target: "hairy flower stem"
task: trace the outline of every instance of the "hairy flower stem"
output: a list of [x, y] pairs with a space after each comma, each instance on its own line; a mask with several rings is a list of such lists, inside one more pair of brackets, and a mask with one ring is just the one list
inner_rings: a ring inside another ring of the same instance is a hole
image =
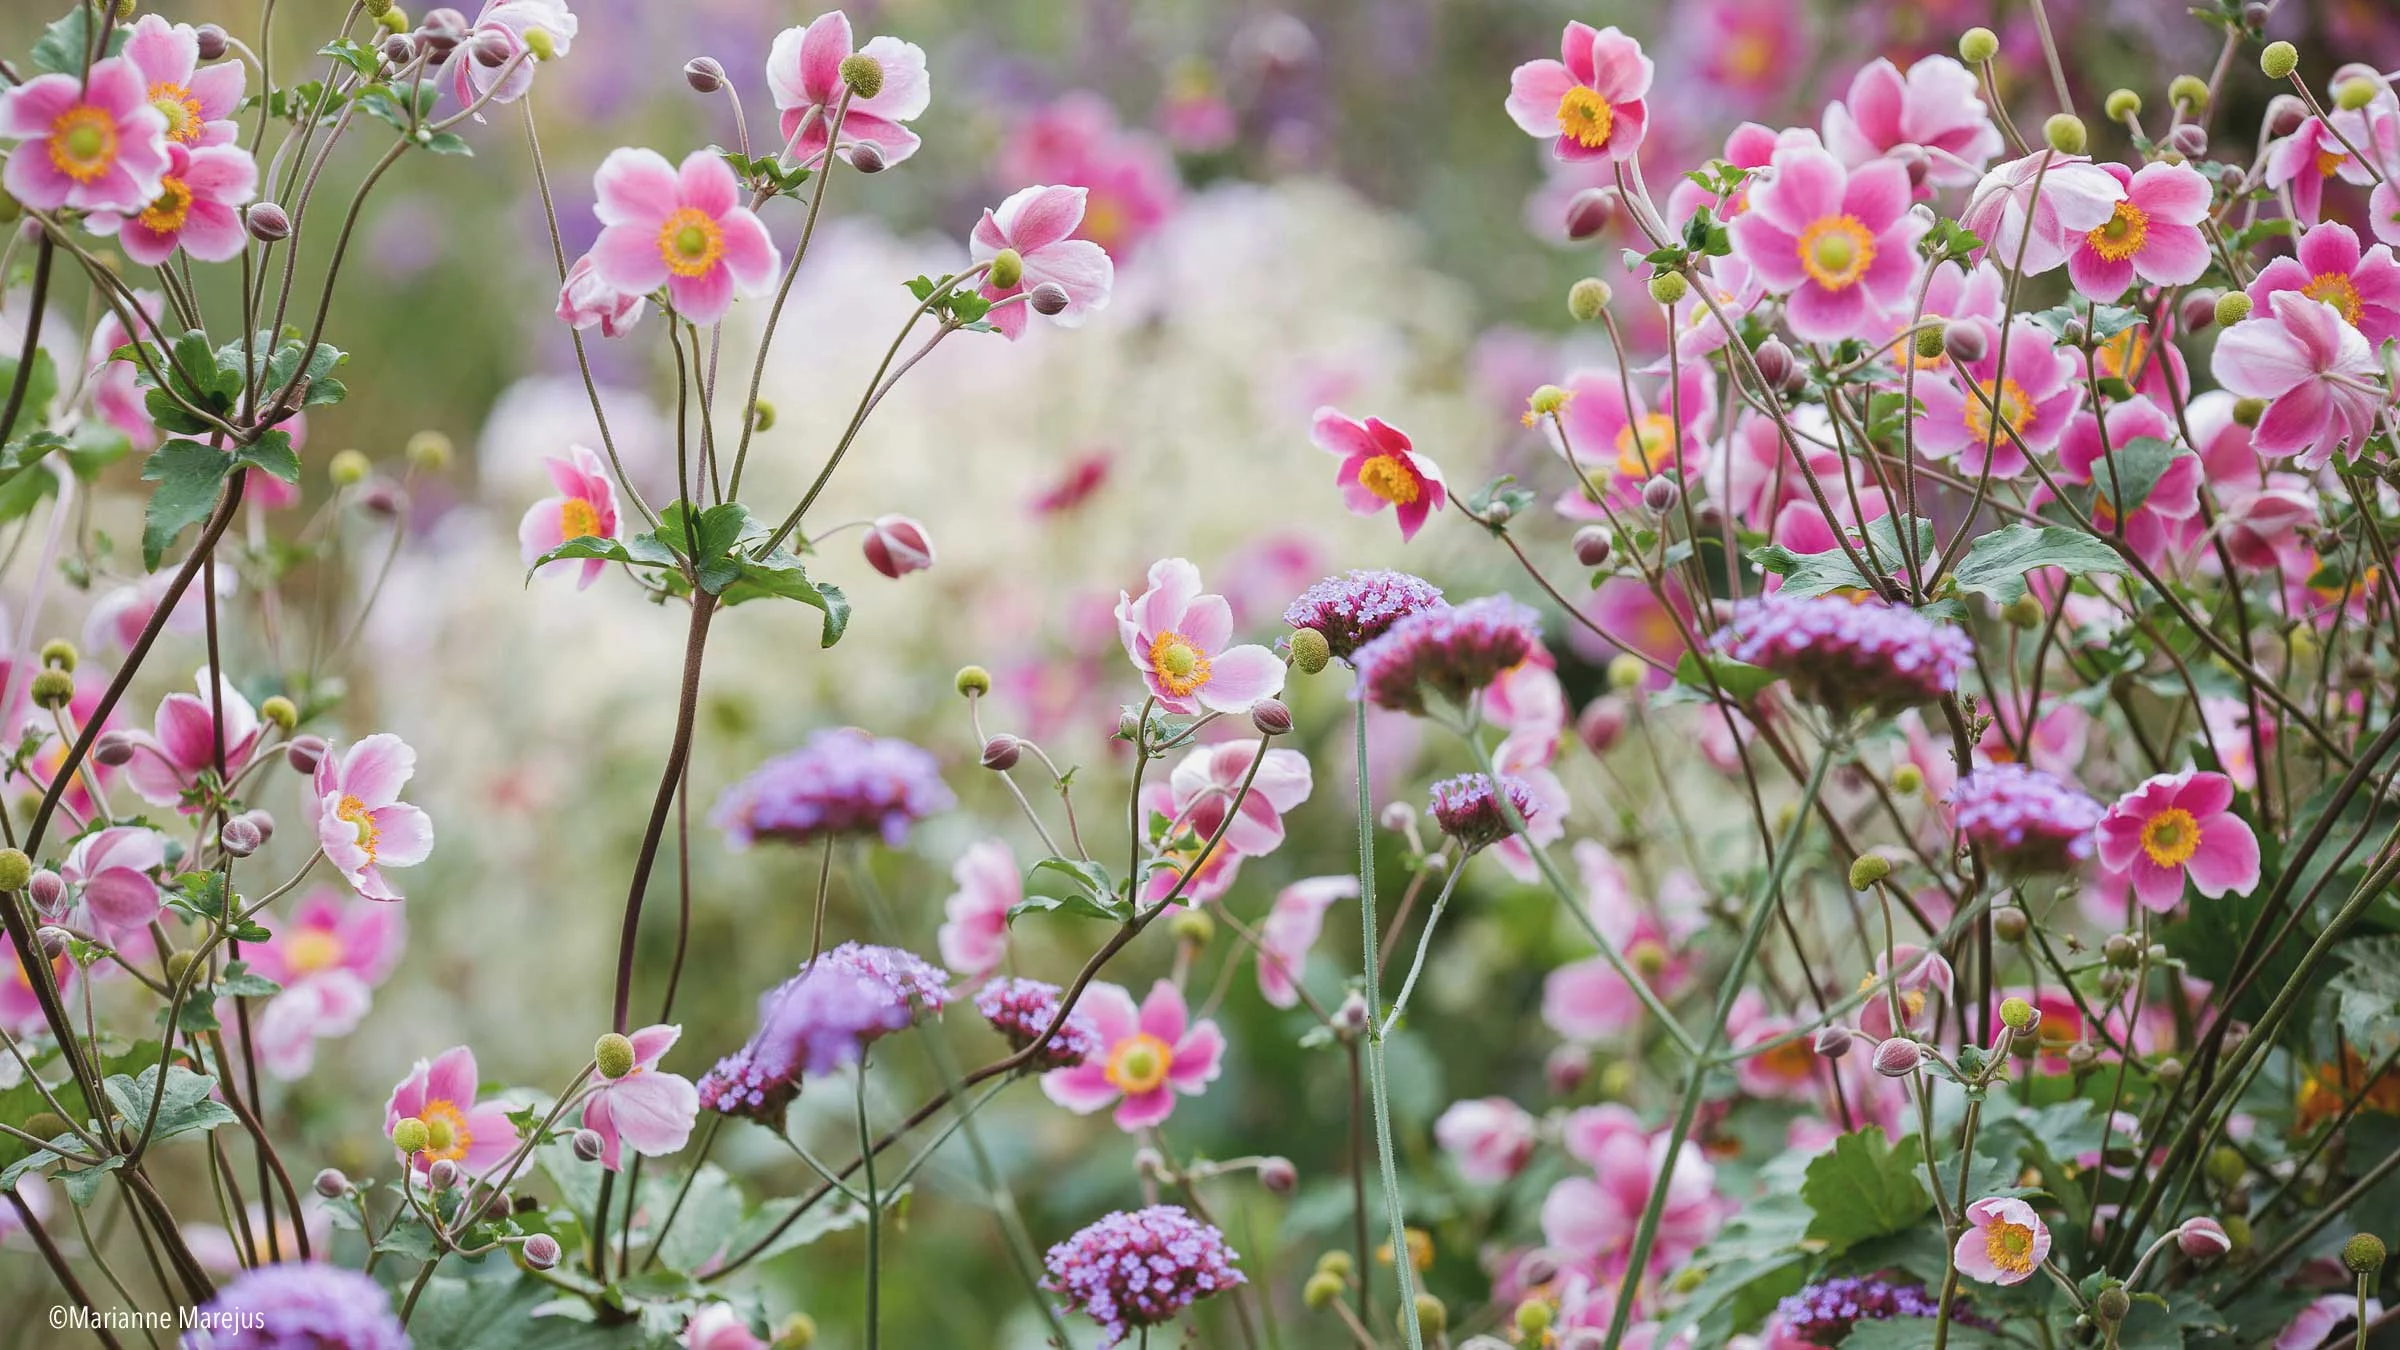
[[1375, 826], [1367, 731], [1368, 703], [1362, 686], [1354, 707], [1354, 742], [1357, 801], [1364, 992], [1369, 1018], [1365, 1054], [1375, 1140], [1397, 1288], [1395, 1315], [1410, 1350], [1423, 1350], [1423, 1334], [1414, 1310], [1414, 1274], [1407, 1245], [1404, 1208], [1400, 1195], [1391, 1126], [1380, 997], [1379, 933], [1376, 919]]

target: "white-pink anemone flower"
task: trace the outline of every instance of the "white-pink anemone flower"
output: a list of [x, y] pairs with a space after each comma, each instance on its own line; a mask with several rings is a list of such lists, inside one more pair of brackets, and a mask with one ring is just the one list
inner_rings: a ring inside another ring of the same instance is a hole
[[1434, 1126], [1435, 1139], [1464, 1179], [1478, 1185], [1497, 1185], [1518, 1174], [1531, 1156], [1538, 1133], [1538, 1123], [1524, 1108], [1508, 1098], [1497, 1096], [1453, 1102], [1440, 1116]]
[[1199, 1096], [1219, 1074], [1226, 1043], [1214, 1020], [1191, 1022], [1184, 997], [1173, 983], [1160, 979], [1137, 1009], [1126, 989], [1104, 982], [1092, 982], [1080, 1004], [1098, 1031], [1104, 1050], [1081, 1064], [1044, 1073], [1041, 1086], [1052, 1101], [1079, 1114], [1089, 1114], [1116, 1102], [1115, 1123], [1129, 1134], [1163, 1123], [1172, 1113], [1176, 1094]]
[[90, 833], [78, 841], [60, 865], [59, 875], [68, 885], [77, 907], [75, 914], [88, 920], [90, 931], [112, 939], [119, 933], [141, 929], [161, 912], [161, 896], [153, 874], [164, 864], [167, 839], [162, 833], [142, 826], [113, 826]]
[[919, 148], [920, 138], [902, 125], [922, 115], [931, 101], [925, 53], [917, 45], [889, 36], [876, 36], [854, 51], [852, 27], [845, 13], [837, 10], [821, 15], [806, 26], [785, 29], [775, 37], [765, 66], [770, 93], [781, 114], [780, 127], [787, 157], [800, 164], [813, 163], [824, 150], [829, 128], [846, 87], [841, 66], [854, 55], [872, 59], [879, 68], [880, 81], [871, 97], [853, 93], [841, 115], [837, 151], [846, 161], [853, 146], [873, 145], [887, 167], [903, 162]]
[[987, 275], [978, 295], [995, 303], [988, 318], [994, 329], [1014, 341], [1024, 334], [1032, 292], [1048, 282], [1064, 293], [1064, 306], [1049, 317], [1063, 327], [1075, 327], [1108, 303], [1114, 280], [1113, 262], [1099, 243], [1075, 236], [1083, 226], [1088, 189], [1078, 186], [1034, 186], [1012, 193], [996, 210], [987, 209], [970, 236], [970, 256], [978, 263], [990, 262], [1006, 249], [1018, 256], [1020, 275], [1009, 286], [998, 286]]
[[596, 215], [604, 227], [592, 249], [599, 281], [617, 291], [646, 296], [664, 286], [678, 316], [697, 324], [714, 323], [726, 313], [736, 294], [758, 295], [772, 287], [781, 259], [763, 222], [742, 202], [740, 182], [714, 151], [695, 150], [677, 167], [652, 150], [622, 147], [609, 153], [595, 176]]
[[459, 104], [466, 107], [488, 94], [490, 103], [510, 103], [522, 97], [532, 84], [536, 60], [555, 60], [567, 54], [580, 23], [564, 0], [487, 0], [469, 31], [451, 52], [442, 72]]
[[160, 266], [180, 248], [196, 260], [218, 262], [238, 257], [250, 243], [241, 209], [254, 197], [258, 169], [249, 152], [234, 144], [192, 147], [171, 140], [168, 144], [169, 163], [156, 198], [136, 213], [96, 212], [86, 222], [95, 234], [115, 234], [129, 259], [146, 266]]
[[168, 141], [194, 147], [230, 144], [238, 138], [239, 127], [232, 118], [242, 102], [247, 70], [239, 59], [200, 67], [198, 30], [190, 24], [172, 23], [157, 14], [144, 14], [131, 26], [121, 55], [139, 71], [149, 101], [165, 118]]
[[1147, 587], [1138, 597], [1121, 592], [1115, 615], [1123, 648], [1163, 710], [1184, 715], [1205, 711], [1239, 714], [1282, 690], [1285, 667], [1270, 650], [1258, 644], [1231, 645], [1233, 615], [1223, 596], [1203, 593], [1199, 569], [1186, 559], [1170, 557], [1151, 564]]
[[1994, 166], [1978, 183], [1958, 222], [1983, 240], [1986, 259], [2002, 267], [2036, 276], [2065, 263], [2072, 245], [2113, 220], [2117, 203], [2125, 199], [2126, 187], [2085, 157], [2062, 155], [2047, 149]]
[[614, 338], [624, 335], [640, 319], [647, 305], [642, 293], [616, 290], [600, 278], [595, 258], [587, 251], [570, 266], [561, 287], [555, 313], [560, 320], [579, 330], [597, 326], [604, 337]]
[[601, 1165], [609, 1171], [620, 1170], [622, 1150], [628, 1147], [639, 1156], [658, 1157], [677, 1152], [686, 1144], [700, 1107], [697, 1089], [689, 1079], [658, 1069], [658, 1063], [680, 1038], [681, 1026], [660, 1024], [629, 1032], [634, 1058], [632, 1067], [620, 1077], [600, 1081], [583, 1106], [582, 1125], [598, 1134], [602, 1142]]
[[236, 776], [249, 762], [264, 729], [251, 703], [228, 681], [220, 680], [205, 666], [195, 675], [196, 693], [170, 693], [159, 703], [152, 732], [129, 731], [135, 754], [125, 767], [126, 777], [138, 794], [156, 806], [179, 806], [202, 772], [216, 770], [219, 723], [218, 700], [221, 692], [225, 773]]
[[325, 854], [364, 899], [396, 902], [403, 898], [382, 873], [385, 866], [411, 866], [430, 855], [434, 835], [428, 816], [417, 807], [399, 801], [400, 790], [413, 774], [415, 752], [395, 735], [379, 733], [364, 738], [341, 754], [328, 750], [319, 763], [314, 780], [317, 838]]
[[74, 74], [50, 73], [36, 76], [0, 94], [0, 139], [17, 141], [0, 174], [0, 186], [24, 205], [34, 209], [139, 212], [157, 197], [168, 165], [167, 117], [147, 99], [147, 86], [139, 69], [123, 56], [96, 61], [80, 80]]

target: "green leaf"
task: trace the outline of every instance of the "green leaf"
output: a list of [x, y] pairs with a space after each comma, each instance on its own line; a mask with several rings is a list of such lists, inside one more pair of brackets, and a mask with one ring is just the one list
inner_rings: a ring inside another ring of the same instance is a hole
[[[91, 19], [98, 9], [78, 4], [65, 15], [47, 26], [30, 51], [33, 65], [44, 72], [78, 74], [84, 70], [92, 47]], [[96, 59], [115, 55], [121, 50], [129, 35], [126, 27], [116, 26], [110, 29], [105, 48], [96, 54]]]
[[[188, 1133], [205, 1132], [239, 1119], [222, 1103], [210, 1098], [217, 1080], [177, 1065], [167, 1066], [164, 1093], [158, 1095], [158, 1113], [150, 1137], [153, 1144]], [[111, 1075], [102, 1084], [117, 1112], [138, 1132], [143, 1122], [149, 1119], [152, 1101], [157, 1089], [159, 1067], [154, 1064], [137, 1076]]]
[[[1821, 553], [1798, 554], [1780, 545], [1767, 545], [1751, 551], [1748, 558], [1765, 570], [1785, 578], [1779, 594], [1793, 598], [1805, 598], [1843, 590], [1872, 590], [1873, 583], [1839, 546]], [[1907, 569], [1896, 519], [1886, 516], [1868, 523], [1859, 552], [1861, 561], [1871, 560], [1888, 575], [1903, 575]], [[1931, 523], [1923, 518], [1913, 520], [1918, 556], [1930, 559], [1937, 544]]]
[[2062, 567], [2072, 576], [2097, 572], [2122, 573], [2127, 565], [2111, 546], [2081, 530], [2064, 526], [2034, 526], [2018, 522], [1976, 538], [1952, 574], [1960, 591], [1986, 595], [1995, 606], [2003, 606], [2026, 594], [2025, 573], [2044, 567]]
[[126, 1158], [121, 1154], [108, 1156], [98, 1165], [64, 1173], [61, 1180], [71, 1202], [78, 1208], [87, 1208], [92, 1204], [105, 1177], [123, 1166]]
[[244, 960], [229, 961], [215, 987], [218, 996], [241, 998], [261, 998], [270, 997], [282, 991], [282, 986], [275, 981], [257, 973]]
[[1007, 918], [1012, 922], [1023, 913], [1063, 911], [1087, 917], [1120, 922], [1130, 917], [1130, 903], [1119, 897], [1117, 884], [1103, 864], [1055, 856], [1038, 861], [1028, 870], [1026, 898], [1011, 907]]
[[1716, 686], [1737, 699], [1747, 699], [1777, 682], [1783, 677], [1765, 669], [1715, 654], [1706, 658], [1704, 671], [1702, 661], [1687, 649], [1678, 661], [1673, 676], [1679, 682], [1705, 692], [1710, 689], [1712, 675]]
[[2400, 1033], [2400, 935], [2352, 939], [2339, 951], [2348, 966], [2332, 978], [2329, 989], [2336, 999], [2337, 1015], [2348, 1039], [2370, 1057], [2385, 1050], [2396, 1033]]
[[590, 1306], [579, 1299], [559, 1299], [556, 1287], [518, 1272], [513, 1267], [496, 1276], [479, 1278], [435, 1277], [428, 1281], [411, 1315], [407, 1332], [415, 1350], [631, 1350], [654, 1342], [641, 1323], [633, 1321], [603, 1322], [592, 1318]]
[[1832, 1148], [1810, 1162], [1800, 1192], [1813, 1214], [1806, 1234], [1837, 1252], [1863, 1241], [1897, 1233], [1919, 1221], [1934, 1205], [1920, 1177], [1920, 1143], [1916, 1135], [1904, 1136], [1897, 1147], [1889, 1145], [1879, 1126], [1838, 1137]]
[[0, 481], [0, 523], [21, 519], [30, 513], [40, 501], [55, 492], [59, 478], [49, 469], [37, 461]]
[[65, 448], [69, 465], [78, 478], [86, 482], [94, 481], [107, 469], [130, 453], [131, 443], [124, 434], [101, 422], [88, 420], [78, 424], [68, 437]]
[[2109, 455], [2089, 466], [2093, 487], [2120, 517], [2129, 515], [2145, 504], [2158, 482], [2183, 452], [2171, 442], [2151, 437], [2136, 437], [2121, 445], [2112, 447]]
[[292, 447], [289, 433], [281, 430], [267, 430], [256, 442], [238, 449], [232, 458], [236, 464], [256, 468], [286, 483], [297, 483], [301, 471], [300, 460]]
[[[1887, 1320], [1861, 1320], [1840, 1343], [1844, 1350], [1921, 1350], [1932, 1344], [1932, 1320], [1923, 1318], [1894, 1318]], [[1948, 1329], [1948, 1345], [1956, 1350], [2004, 1350], [2010, 1343], [1990, 1333], [1953, 1322]]]
[[597, 535], [582, 535], [565, 541], [539, 557], [528, 573], [528, 585], [536, 571], [549, 562], [566, 560], [597, 559], [635, 565], [659, 565], [632, 558], [624, 545], [613, 539]]
[[1531, 489], [1515, 485], [1514, 476], [1503, 474], [1487, 482], [1475, 491], [1466, 502], [1467, 511], [1476, 516], [1489, 518], [1496, 507], [1501, 508], [1502, 524], [1521, 513], [1535, 502], [1537, 494]]
[[781, 546], [762, 560], [738, 551], [727, 556], [738, 578], [722, 590], [721, 598], [728, 606], [759, 598], [776, 597], [795, 600], [819, 609], [824, 615], [821, 646], [832, 647], [845, 632], [851, 611], [845, 594], [836, 586], [811, 582], [800, 559]]
[[[826, 1236], [860, 1226], [865, 1220], [864, 1208], [846, 1199], [829, 1199], [819, 1203], [795, 1220], [767, 1245], [754, 1260], [760, 1260], [813, 1243]], [[799, 1196], [769, 1202], [755, 1211], [734, 1232], [726, 1245], [729, 1251], [744, 1251], [760, 1240], [803, 1201]]]
[[441, 1249], [437, 1236], [422, 1222], [410, 1216], [397, 1222], [374, 1243], [374, 1251], [403, 1257], [420, 1262], [431, 1260]]
[[[0, 444], [17, 437], [20, 426], [29, 430], [42, 422], [58, 388], [54, 362], [47, 351], [37, 349], [18, 414], [9, 424], [0, 427]], [[16, 352], [0, 356], [0, 406], [4, 406], [8, 390], [14, 388], [20, 368]]]
[[165, 552], [183, 530], [204, 520], [215, 504], [222, 484], [234, 465], [234, 458], [221, 450], [190, 440], [173, 440], [153, 452], [144, 466], [143, 479], [159, 483], [146, 512], [142, 549], [146, 569], [156, 571]]
[[470, 157], [474, 154], [471, 144], [455, 132], [422, 133], [419, 142], [421, 147], [434, 154]]
[[703, 1164], [693, 1178], [673, 1228], [658, 1249], [658, 1259], [671, 1270], [694, 1274], [724, 1250], [725, 1235], [739, 1223], [743, 1208], [742, 1194], [723, 1170], [712, 1164]]

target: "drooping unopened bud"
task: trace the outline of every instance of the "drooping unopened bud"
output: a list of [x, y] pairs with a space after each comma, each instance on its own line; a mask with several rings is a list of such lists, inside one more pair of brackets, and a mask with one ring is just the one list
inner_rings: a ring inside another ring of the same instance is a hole
[[2262, 51], [2260, 57], [2260, 69], [2269, 79], [2280, 80], [2289, 78], [2297, 66], [2299, 57], [2296, 47], [2290, 41], [2279, 41], [2268, 44]]
[[1969, 29], [1960, 36], [1957, 49], [1960, 59], [1967, 64], [1976, 65], [1992, 60], [2000, 51], [2000, 40], [1990, 28], [1978, 26]]
[[1612, 189], [1587, 188], [1577, 192], [1568, 202], [1565, 215], [1566, 233], [1571, 240], [1581, 241], [1599, 234], [1611, 224], [1617, 213], [1619, 197]]
[[52, 925], [46, 925], [39, 928], [36, 933], [37, 944], [45, 957], [54, 960], [66, 953], [74, 936], [65, 929]]
[[848, 160], [854, 170], [862, 174], [872, 175], [882, 172], [887, 166], [883, 152], [874, 141], [861, 141], [848, 151]]
[[1005, 733], [989, 738], [982, 749], [980, 763], [987, 769], [1004, 772], [1014, 767], [1019, 762], [1024, 744], [1018, 737]]
[[1812, 1047], [1817, 1055], [1830, 1059], [1838, 1059], [1848, 1055], [1856, 1039], [1848, 1028], [1838, 1025], [1828, 1025], [1818, 1030], [1813, 1039]]
[[2261, 122], [2270, 140], [2292, 135], [2307, 119], [2310, 114], [2305, 103], [2293, 94], [2280, 94], [2271, 100]]
[[118, 767], [130, 762], [138, 751], [138, 742], [131, 733], [117, 730], [104, 733], [95, 741], [91, 753], [92, 760], [104, 767]]
[[1314, 675], [1324, 670], [1331, 660], [1330, 644], [1322, 632], [1313, 628], [1295, 629], [1286, 642], [1290, 665], [1304, 674]]
[[1296, 1166], [1290, 1159], [1278, 1156], [1265, 1159], [1257, 1169], [1261, 1185], [1272, 1194], [1289, 1194], [1296, 1188], [1299, 1178]]
[[379, 47], [379, 52], [386, 63], [395, 68], [405, 66], [415, 58], [418, 50], [418, 40], [408, 33], [388, 33], [383, 39]]
[[1988, 340], [1981, 325], [1966, 320], [1952, 320], [1941, 328], [1941, 353], [1954, 361], [1968, 364], [1979, 361], [1986, 355]]
[[508, 33], [486, 28], [476, 36], [471, 46], [472, 56], [478, 65], [495, 69], [507, 63], [517, 53], [516, 43]]
[[1992, 914], [1993, 935], [2001, 941], [2013, 943], [2023, 942], [2029, 931], [2029, 919], [2023, 909], [2012, 906], [1995, 909]]
[[292, 769], [303, 775], [313, 775], [328, 749], [324, 738], [311, 734], [305, 734], [293, 738], [285, 747], [285, 758]]
[[1035, 312], [1044, 316], [1055, 316], [1065, 311], [1071, 300], [1064, 287], [1055, 282], [1044, 281], [1033, 288], [1029, 293], [1028, 304]]
[[416, 35], [431, 61], [444, 61], [465, 37], [468, 30], [466, 18], [457, 8], [440, 7], [427, 11], [416, 31]]
[[2087, 1042], [2078, 1042], [2066, 1048], [2065, 1057], [2071, 1069], [2080, 1072], [2089, 1071], [2098, 1061], [2098, 1050]]
[[682, 71], [688, 86], [696, 92], [704, 94], [713, 94], [723, 89], [728, 81], [727, 74], [723, 66], [714, 57], [700, 56], [691, 59], [684, 64]]
[[1213, 941], [1216, 929], [1214, 920], [1202, 909], [1179, 908], [1169, 921], [1169, 933], [1178, 943], [1195, 947], [1204, 947]]
[[934, 547], [920, 523], [907, 516], [888, 514], [877, 518], [870, 524], [862, 544], [863, 556], [876, 571], [892, 579], [932, 567], [935, 561]]
[[840, 77], [858, 99], [874, 99], [883, 89], [885, 73], [881, 62], [875, 57], [862, 51], [853, 53], [840, 61], [838, 71]]
[[1584, 277], [1569, 287], [1567, 306], [1571, 318], [1578, 323], [1596, 322], [1605, 311], [1612, 298], [1612, 290], [1606, 282], [1596, 277]]
[[1770, 335], [1751, 354], [1760, 376], [1771, 388], [1782, 389], [1795, 372], [1795, 359], [1790, 347], [1779, 338]]
[[1592, 1064], [1589, 1048], [1572, 1042], [1555, 1047], [1544, 1059], [1544, 1079], [1554, 1095], [1564, 1097], [1576, 1094], [1590, 1075]]
[[2197, 1261], [2209, 1261], [2229, 1253], [2232, 1248], [2232, 1241], [2221, 1224], [2212, 1217], [2200, 1216], [2188, 1220], [2178, 1228], [2176, 1238], [2178, 1247], [2184, 1255]]
[[1371, 1024], [1372, 1016], [1363, 996], [1359, 991], [1352, 990], [1337, 1008], [1332, 1021], [1337, 1032], [1353, 1036], [1364, 1033]]
[[1680, 489], [1673, 479], [1661, 475], [1651, 479], [1643, 486], [1642, 499], [1646, 508], [1655, 513], [1663, 513], [1671, 509], [1680, 498]]
[[1023, 278], [1023, 258], [1015, 248], [1001, 248], [990, 261], [988, 276], [991, 285], [1003, 291], [1016, 287]]
[[1879, 1043], [1872, 1059], [1873, 1067], [1878, 1074], [1890, 1078], [1904, 1078], [1916, 1072], [1923, 1061], [1923, 1049], [1917, 1042], [1903, 1037], [1891, 1037]]
[[1583, 566], [1595, 568], [1602, 566], [1608, 561], [1613, 546], [1610, 532], [1606, 528], [1596, 525], [1589, 525], [1579, 528], [1571, 540], [1571, 546], [1578, 562]]
[[2174, 127], [2165, 138], [2169, 148], [2189, 160], [2203, 159], [2208, 153], [2210, 143], [2205, 129], [2197, 123], [2187, 122]]
[[39, 915], [47, 919], [55, 919], [63, 913], [69, 896], [67, 886], [62, 876], [53, 870], [44, 868], [35, 871], [26, 883], [26, 893]]
[[1261, 700], [1252, 707], [1251, 716], [1253, 725], [1262, 735], [1269, 736], [1287, 735], [1292, 731], [1294, 723], [1292, 714], [1287, 705], [1276, 699], [1269, 698]]
[[1890, 876], [1892, 869], [1890, 861], [1879, 853], [1869, 852], [1856, 857], [1849, 870], [1849, 882], [1853, 891], [1864, 892]]
[[264, 809], [255, 808], [240, 814], [237, 818], [243, 820], [256, 830], [262, 843], [273, 838], [275, 823], [272, 814]]
[[234, 857], [248, 857], [265, 843], [255, 825], [240, 815], [226, 821], [219, 831], [219, 842], [226, 853]]
[[0, 849], [0, 893], [13, 892], [25, 888], [35, 871], [30, 857], [21, 850], [14, 848]]
[[2112, 966], [2120, 968], [2131, 968], [2140, 961], [2142, 952], [2141, 944], [2129, 934], [2120, 933], [2110, 935], [2102, 945], [2103, 958]]
[[2080, 347], [2086, 343], [2089, 337], [2089, 327], [2080, 319], [2071, 319], [2060, 326], [2060, 343], [2069, 346]]
[[2195, 332], [2214, 324], [2220, 293], [2208, 290], [2198, 290], [2185, 295], [2178, 304], [2178, 321], [2184, 331]]
[[527, 1237], [519, 1249], [528, 1267], [538, 1271], [544, 1271], [554, 1268], [562, 1258], [561, 1245], [555, 1237], [546, 1233], [537, 1233]]
[[460, 1175], [459, 1167], [453, 1159], [436, 1159], [428, 1168], [424, 1177], [427, 1188], [437, 1193], [446, 1192], [456, 1186]]
[[2013, 996], [2002, 1001], [1999, 1010], [2001, 1020], [2006, 1027], [2017, 1033], [2029, 1033], [2037, 1029], [2041, 1021], [2041, 1012], [2025, 999]]
[[571, 1150], [579, 1160], [588, 1162], [600, 1160], [605, 1154], [605, 1142], [597, 1131], [585, 1128], [576, 1130], [571, 1138]]
[[338, 1169], [326, 1168], [317, 1173], [312, 1184], [315, 1191], [319, 1196], [328, 1199], [338, 1198], [349, 1190], [350, 1183], [345, 1174]]
[[636, 1051], [630, 1039], [621, 1033], [609, 1032], [596, 1039], [593, 1053], [595, 1065], [601, 1077], [611, 1081], [623, 1078], [633, 1071], [637, 1060]]
[[413, 1117], [401, 1119], [394, 1127], [391, 1134], [391, 1142], [401, 1153], [413, 1155], [424, 1150], [430, 1140], [430, 1131], [425, 1121]]
[[229, 39], [226, 30], [214, 22], [199, 24], [194, 30], [194, 36], [197, 58], [202, 61], [216, 61], [222, 59], [229, 49]]

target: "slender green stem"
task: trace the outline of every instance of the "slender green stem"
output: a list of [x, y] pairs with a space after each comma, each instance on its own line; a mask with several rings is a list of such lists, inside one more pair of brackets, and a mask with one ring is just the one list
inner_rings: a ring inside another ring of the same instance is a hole
[[874, 1350], [879, 1341], [879, 1275], [881, 1232], [880, 1208], [875, 1167], [874, 1137], [868, 1121], [866, 1098], [867, 1063], [863, 1055], [857, 1066], [856, 1115], [861, 1147], [866, 1213], [865, 1342], [867, 1350]]
[[1376, 917], [1375, 828], [1367, 733], [1367, 701], [1362, 687], [1354, 712], [1354, 740], [1360, 868], [1361, 928], [1365, 998], [1369, 1015], [1366, 1056], [1373, 1124], [1397, 1288], [1396, 1316], [1410, 1350], [1423, 1350], [1423, 1335], [1414, 1311], [1414, 1276], [1407, 1243], [1404, 1207], [1399, 1191], [1388, 1096], [1388, 1076], [1384, 1053], [1384, 1032], [1378, 1022], [1380, 1005], [1379, 934]]
[[1465, 869], [1467, 858], [1462, 856], [1450, 870], [1427, 916], [1412, 963], [1379, 1035], [1387, 1037], [1398, 1024], [1422, 972], [1439, 923], [1460, 877]]

